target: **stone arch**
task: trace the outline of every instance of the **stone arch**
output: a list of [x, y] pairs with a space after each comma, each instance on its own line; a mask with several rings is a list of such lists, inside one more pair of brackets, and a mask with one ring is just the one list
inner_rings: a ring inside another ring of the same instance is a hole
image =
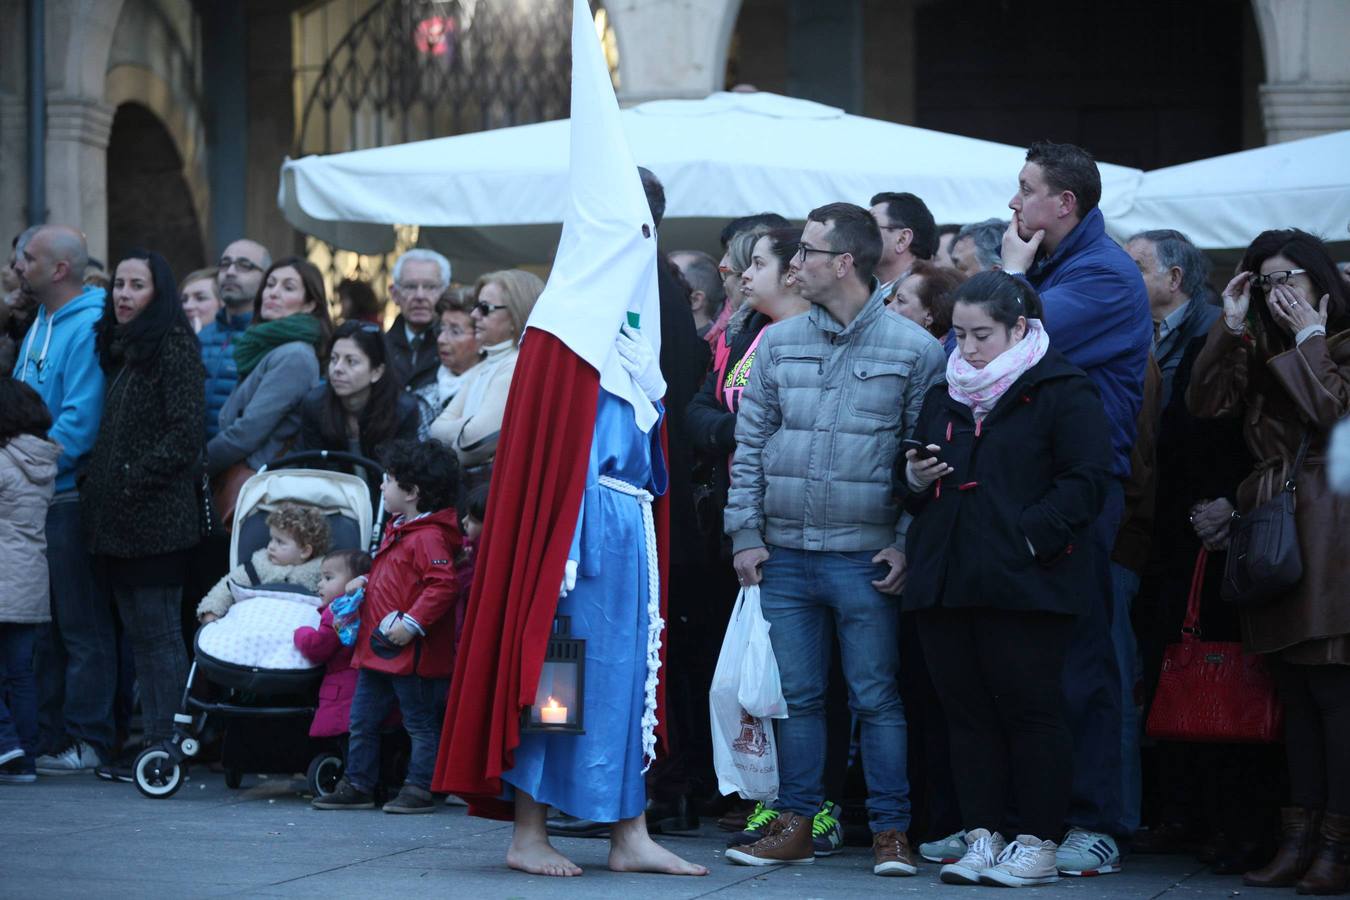
[[111, 108], [118, 109], [127, 104], [138, 104], [153, 113], [174, 143], [182, 164], [182, 174], [198, 224], [209, 221], [210, 203], [209, 180], [206, 165], [206, 150], [200, 128], [193, 128], [188, 113], [180, 100], [175, 99], [172, 87], [158, 74], [147, 67], [120, 63], [107, 72], [104, 100]]
[[134, 246], [159, 251], [178, 275], [204, 266], [205, 256], [200, 218], [187, 188], [181, 152], [165, 121], [147, 106], [135, 101], [119, 104], [113, 120], [107, 154], [108, 264], [112, 265]]

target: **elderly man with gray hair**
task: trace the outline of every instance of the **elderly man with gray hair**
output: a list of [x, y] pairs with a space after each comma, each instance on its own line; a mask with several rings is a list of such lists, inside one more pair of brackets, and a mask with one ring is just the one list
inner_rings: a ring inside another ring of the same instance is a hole
[[403, 390], [413, 391], [435, 380], [440, 363], [436, 343], [438, 327], [435, 305], [450, 283], [451, 267], [449, 259], [434, 251], [420, 248], [407, 251], [395, 263], [392, 275], [391, 296], [401, 312], [385, 335], [389, 374]]
[[1002, 237], [1008, 226], [1008, 222], [997, 218], [991, 218], [981, 222], [965, 225], [961, 227], [951, 245], [950, 254], [955, 268], [966, 279], [982, 272], [999, 270], [1002, 266], [1001, 255]]
[[1162, 397], [1163, 409], [1170, 402], [1174, 375], [1188, 346], [1194, 340], [1207, 334], [1221, 310], [1204, 299], [1211, 266], [1206, 256], [1181, 232], [1168, 228], [1135, 233], [1126, 243], [1126, 251], [1139, 268], [1147, 290], [1154, 327], [1152, 354], [1162, 374]]

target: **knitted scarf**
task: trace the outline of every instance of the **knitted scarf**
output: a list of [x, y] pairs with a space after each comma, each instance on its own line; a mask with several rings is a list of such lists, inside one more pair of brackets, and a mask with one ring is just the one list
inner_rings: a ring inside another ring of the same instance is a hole
[[318, 346], [322, 333], [320, 323], [315, 317], [307, 313], [296, 313], [281, 319], [256, 322], [233, 340], [233, 351], [240, 380], [245, 379], [272, 350], [286, 343], [299, 341]]
[[999, 355], [982, 369], [977, 369], [964, 359], [959, 348], [949, 356], [946, 377], [949, 396], [970, 407], [975, 420], [979, 422], [991, 411], [1005, 392], [1028, 370], [1043, 358], [1049, 347], [1048, 335], [1039, 319], [1029, 319], [1025, 337]]

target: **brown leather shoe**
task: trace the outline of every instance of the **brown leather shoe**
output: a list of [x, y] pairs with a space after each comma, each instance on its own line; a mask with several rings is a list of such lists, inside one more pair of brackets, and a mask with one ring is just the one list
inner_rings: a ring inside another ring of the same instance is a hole
[[1321, 812], [1297, 807], [1288, 807], [1281, 810], [1282, 830], [1281, 840], [1275, 856], [1265, 867], [1247, 873], [1242, 877], [1245, 885], [1255, 887], [1292, 887], [1307, 871], [1312, 862], [1317, 846], [1317, 839], [1321, 816]]
[[765, 836], [756, 842], [746, 846], [729, 848], [725, 855], [728, 861], [738, 864], [754, 866], [764, 866], [788, 864], [811, 864], [815, 861], [812, 838], [812, 818], [788, 812], [782, 812], [769, 825]]
[[911, 876], [917, 874], [917, 867], [914, 862], [906, 833], [892, 829], [875, 834], [873, 841], [874, 864], [873, 873], [879, 876]]
[[1321, 841], [1311, 865], [1296, 886], [1297, 893], [1305, 895], [1335, 895], [1350, 892], [1350, 816], [1327, 813], [1321, 819]]

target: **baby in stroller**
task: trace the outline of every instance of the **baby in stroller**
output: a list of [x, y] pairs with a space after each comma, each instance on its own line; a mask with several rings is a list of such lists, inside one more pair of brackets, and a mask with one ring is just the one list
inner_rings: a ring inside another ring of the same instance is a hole
[[293, 584], [311, 594], [319, 591], [322, 557], [329, 547], [330, 537], [328, 522], [322, 512], [314, 507], [293, 502], [283, 504], [268, 515], [266, 522], [270, 537], [267, 546], [256, 551], [251, 558], [233, 569], [211, 589], [199, 604], [196, 615], [204, 625], [225, 616], [235, 601], [231, 584], [250, 586], [285, 584]]

